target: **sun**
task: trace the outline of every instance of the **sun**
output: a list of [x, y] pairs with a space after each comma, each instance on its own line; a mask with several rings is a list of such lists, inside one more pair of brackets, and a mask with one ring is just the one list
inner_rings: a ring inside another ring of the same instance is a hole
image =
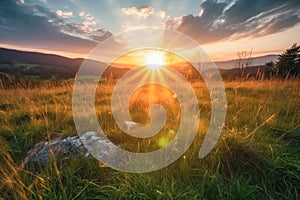
[[156, 52], [150, 52], [145, 55], [145, 64], [149, 69], [154, 70], [160, 69], [164, 64], [165, 66], [165, 56], [164, 52], [158, 51], [154, 51]]

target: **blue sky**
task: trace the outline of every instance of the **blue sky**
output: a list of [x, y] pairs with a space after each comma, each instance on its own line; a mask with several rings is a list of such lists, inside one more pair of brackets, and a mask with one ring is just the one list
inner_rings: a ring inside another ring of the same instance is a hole
[[294, 0], [287, 1], [281, 0], [212, 0], [200, 1], [192, 0], [184, 1], [180, 0], [164, 1], [132, 0], [122, 1], [106, 0], [0, 0], [0, 46], [5, 47], [20, 49], [55, 53], [72, 57], [84, 57], [99, 43], [124, 31], [144, 27], [158, 27], [171, 29], [183, 33], [197, 41], [208, 53], [215, 60], [229, 59], [235, 55], [237, 51], [242, 50], [253, 49], [255, 55], [278, 53], [289, 47], [295, 42], [300, 42], [299, 36], [300, 28], [300, 0]]

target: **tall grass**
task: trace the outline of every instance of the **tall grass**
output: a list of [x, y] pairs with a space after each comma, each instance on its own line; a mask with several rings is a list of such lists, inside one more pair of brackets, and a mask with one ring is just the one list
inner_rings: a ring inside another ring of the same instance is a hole
[[[192, 83], [200, 103], [201, 113], [198, 135], [190, 148], [184, 155], [171, 165], [158, 171], [142, 174], [134, 174], [119, 172], [103, 165], [96, 160], [82, 157], [68, 160], [54, 159], [46, 166], [40, 166], [33, 164], [22, 166], [22, 160], [25, 152], [37, 142], [44, 140], [76, 134], [72, 116], [71, 104], [72, 96], [72, 81], [53, 82], [49, 81], [42, 83], [39, 87], [0, 89], [0, 151], [1, 155], [0, 178], [0, 196], [4, 199], [300, 199], [300, 151], [298, 147], [300, 142], [300, 83], [296, 80], [270, 80], [268, 81], [234, 81], [225, 83], [227, 98], [227, 115], [224, 128], [221, 137], [212, 152], [202, 160], [197, 157], [205, 133], [210, 120], [210, 102], [209, 95], [204, 83], [200, 82]], [[110, 111], [110, 94], [114, 86], [102, 84], [96, 99], [96, 104], [99, 121], [103, 123], [105, 130], [111, 130], [109, 138], [123, 147], [138, 152], [137, 141], [133, 138], [129, 138], [123, 135], [114, 123]], [[140, 140], [139, 145], [145, 147], [145, 151], [157, 149], [159, 136], [149, 141]], [[146, 113], [138, 113], [134, 118], [144, 123], [142, 117]], [[175, 127], [175, 118], [168, 127]], [[138, 103], [143, 108], [143, 102]], [[169, 137], [167, 133], [161, 132]]]

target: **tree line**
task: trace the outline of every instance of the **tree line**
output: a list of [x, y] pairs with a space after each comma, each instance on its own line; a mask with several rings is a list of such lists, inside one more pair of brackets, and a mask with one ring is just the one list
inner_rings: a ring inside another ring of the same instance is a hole
[[269, 77], [286, 78], [299, 78], [300, 76], [300, 45], [297, 45], [297, 43], [294, 43], [291, 48], [290, 48], [286, 50], [281, 54], [276, 62], [271, 61], [266, 63], [265, 64], [266, 70], [265, 74]]

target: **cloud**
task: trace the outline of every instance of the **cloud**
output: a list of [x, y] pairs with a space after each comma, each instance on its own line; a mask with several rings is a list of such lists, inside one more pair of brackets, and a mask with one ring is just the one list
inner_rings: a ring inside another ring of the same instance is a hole
[[25, 2], [26, 1], [22, 0], [17, 1], [21, 4], [25, 4]]
[[191, 37], [202, 44], [214, 42], [221, 40], [232, 38], [236, 39], [244, 37], [258, 37], [283, 31], [294, 26], [300, 22], [300, 14], [299, 10], [300, 6], [300, 1], [294, 0], [289, 1], [273, 0], [263, 0], [265, 1], [255, 0], [251, 1], [245, 0], [219, 1], [213, 0], [203, 2], [200, 7], [198, 16], [190, 15], [182, 16], [168, 20], [165, 24], [166, 27], [179, 31]]
[[177, 29], [182, 23], [182, 18], [183, 18], [181, 15], [180, 17], [176, 17], [167, 21], [165, 24], [165, 28], [170, 29]]
[[141, 19], [142, 18], [146, 18], [151, 16], [155, 16], [163, 20], [171, 17], [167, 15], [166, 11], [161, 10], [157, 10], [149, 6], [140, 6], [138, 7], [133, 7], [121, 8], [121, 11], [124, 15], [129, 16], [134, 16]]
[[56, 13], [59, 17], [65, 18], [69, 18], [73, 16], [73, 12], [71, 11], [67, 11], [57, 10]]
[[147, 6], [143, 6], [139, 7], [135, 7], [121, 8], [122, 13], [129, 16], [135, 16], [139, 18], [145, 18], [149, 16], [154, 12], [152, 7]]
[[91, 14], [87, 13], [86, 13], [82, 11], [82, 12], [79, 13], [79, 15], [82, 19], [90, 21], [96, 20], [95, 19]]
[[272, 21], [269, 26], [265, 29], [266, 34], [277, 32], [285, 30], [290, 27], [292, 27], [298, 23], [299, 23], [300, 19], [299, 15], [294, 15], [284, 14], [286, 15], [282, 15], [272, 20]]
[[167, 13], [164, 11], [157, 11], [156, 14], [159, 18], [164, 19], [168, 17]]
[[121, 14], [123, 19], [122, 20], [121, 31], [127, 31], [139, 28], [148, 27], [164, 27], [166, 22], [172, 18], [167, 14], [167, 12], [163, 10], [158, 10], [149, 6], [140, 6], [138, 7], [131, 7], [121, 8]]
[[58, 51], [63, 51], [75, 53], [87, 53], [102, 41], [113, 35], [110, 32], [96, 27], [91, 27], [88, 23], [82, 22], [83, 23], [66, 22], [65, 18], [75, 15], [72, 11], [64, 11], [54, 12], [43, 6], [21, 4], [15, 1], [0, 1], [0, 43], [20, 46]]
[[85, 16], [85, 12], [83, 11], [79, 13], [80, 18], [81, 17]]
[[110, 37], [110, 34], [106, 34], [102, 35], [94, 35], [92, 36], [93, 40], [98, 41], [100, 42], [105, 40], [106, 39]]
[[84, 36], [86, 34], [91, 34], [95, 32], [97, 32], [98, 29], [96, 28], [92, 28], [87, 25], [83, 23], [59, 23], [55, 25], [61, 30], [61, 31], [72, 34], [76, 34]]

